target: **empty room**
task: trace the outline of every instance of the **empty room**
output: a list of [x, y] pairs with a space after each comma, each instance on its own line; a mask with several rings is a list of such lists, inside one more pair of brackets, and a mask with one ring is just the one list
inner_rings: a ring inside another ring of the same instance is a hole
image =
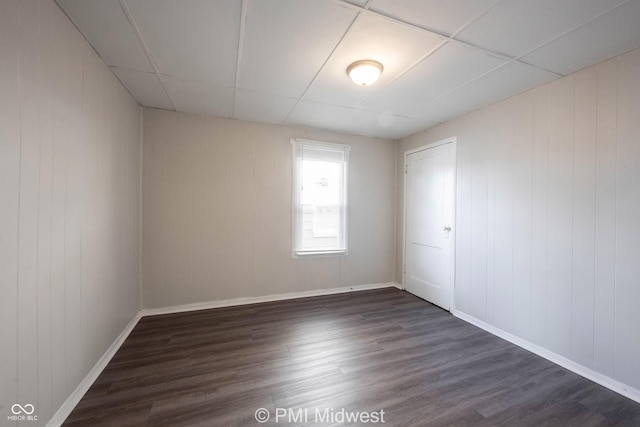
[[430, 426], [640, 426], [640, 0], [0, 0], [0, 426]]

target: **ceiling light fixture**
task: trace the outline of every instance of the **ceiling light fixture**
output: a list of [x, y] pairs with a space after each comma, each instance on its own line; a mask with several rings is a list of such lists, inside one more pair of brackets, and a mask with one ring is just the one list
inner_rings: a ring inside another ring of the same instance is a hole
[[377, 61], [371, 60], [360, 60], [351, 64], [347, 69], [347, 73], [352, 80], [359, 86], [367, 86], [375, 82], [383, 71], [383, 65]]

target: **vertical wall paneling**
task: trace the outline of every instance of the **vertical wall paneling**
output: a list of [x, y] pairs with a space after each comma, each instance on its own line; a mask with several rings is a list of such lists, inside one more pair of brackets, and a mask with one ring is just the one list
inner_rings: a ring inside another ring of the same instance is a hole
[[52, 374], [52, 348], [54, 344], [51, 334], [51, 263], [52, 187], [52, 174], [53, 170], [52, 157], [53, 148], [52, 133], [53, 126], [52, 117], [53, 113], [51, 95], [48, 89], [52, 87], [52, 80], [50, 70], [44, 67], [52, 63], [53, 48], [53, 32], [52, 15], [55, 5], [47, 1], [40, 1], [39, 50], [39, 73], [38, 77], [39, 97], [39, 143], [40, 147], [39, 160], [40, 167], [39, 176], [38, 222], [37, 229], [38, 233], [37, 298], [37, 348], [38, 393], [37, 394], [38, 410], [45, 414], [50, 414], [56, 409], [52, 407], [51, 398]]
[[475, 120], [477, 131], [476, 135], [482, 142], [474, 144], [469, 147], [471, 160], [470, 164], [471, 172], [471, 227], [470, 231], [471, 237], [470, 249], [471, 253], [470, 284], [471, 289], [470, 296], [469, 313], [478, 318], [484, 320], [486, 316], [487, 282], [488, 252], [488, 207], [487, 203], [488, 183], [488, 163], [489, 153], [485, 150], [490, 136], [482, 126], [489, 118], [487, 113], [483, 111], [475, 115]]
[[20, 5], [20, 37], [19, 41], [20, 51], [19, 63], [20, 121], [20, 164], [18, 250], [18, 402], [24, 402], [37, 395], [37, 376], [32, 373], [37, 371], [37, 328], [37, 273], [38, 237], [37, 233], [39, 189], [39, 158], [38, 105], [39, 99], [38, 82], [39, 3], [22, 1]]
[[[89, 253], [93, 235], [91, 231], [93, 223], [92, 218], [93, 197], [91, 196], [94, 184], [95, 171], [86, 171], [86, 178], [82, 184], [82, 192], [88, 196], [83, 207], [82, 244], [81, 248], [82, 260], [81, 283], [88, 283], [92, 267], [90, 261]], [[96, 84], [96, 61], [92, 61], [92, 55], [85, 50], [83, 58], [83, 88], [82, 113], [89, 119], [89, 125], [85, 132], [85, 136], [89, 141], [96, 138], [94, 114], [96, 110], [97, 91]], [[91, 305], [95, 306], [99, 304], [94, 295], [93, 288], [84, 286], [82, 296], [84, 309], [82, 313], [81, 334], [83, 342], [93, 350], [91, 332], [96, 324], [96, 317], [89, 315]], [[94, 351], [83, 354], [82, 364], [91, 359], [95, 360], [97, 355]], [[85, 163], [92, 164], [94, 157], [90, 154], [92, 150], [85, 150]]]
[[494, 239], [495, 308], [495, 324], [506, 331], [513, 331], [513, 247], [514, 219], [513, 213], [514, 205], [514, 166], [513, 162], [514, 148], [516, 138], [515, 109], [516, 98], [511, 98], [502, 108], [495, 110], [498, 114], [496, 125], [495, 141], [496, 145], [495, 152], [496, 157], [495, 168], [495, 193], [494, 212], [495, 218]]
[[574, 76], [550, 82], [549, 111], [549, 148], [548, 193], [548, 273], [547, 300], [547, 344], [551, 350], [564, 356], [570, 356], [571, 352], [572, 272], [572, 226], [573, 172], [574, 120], [572, 112], [574, 108]]
[[[80, 281], [82, 269], [81, 256], [82, 216], [81, 216], [83, 196], [80, 192], [83, 176], [84, 155], [86, 145], [84, 132], [86, 128], [82, 111], [83, 56], [85, 42], [75, 29], [66, 25], [61, 16], [60, 30], [64, 35], [67, 53], [64, 57], [65, 73], [66, 112], [67, 118], [75, 126], [66, 126], [64, 130], [65, 161], [64, 184], [65, 189], [63, 206], [64, 212], [64, 308], [65, 374], [67, 391], [79, 383], [84, 374], [80, 361], [83, 347], [81, 329], [81, 285]], [[117, 139], [113, 144], [118, 144]]]
[[633, 384], [640, 384], [640, 369], [638, 369], [638, 359], [640, 355], [640, 341], [639, 337], [640, 313], [638, 306], [640, 299], [640, 288], [639, 284], [640, 272], [640, 228], [638, 224], [638, 213], [640, 209], [640, 136], [640, 50], [636, 50], [621, 57], [619, 63], [617, 145], [616, 221], [615, 310], [614, 375], [616, 379]]
[[548, 234], [548, 190], [549, 146], [549, 86], [545, 85], [532, 91], [533, 96], [532, 163], [532, 191], [531, 214], [531, 269], [532, 273], [531, 282], [531, 338], [534, 343], [544, 346], [546, 342], [547, 298]]
[[491, 115], [489, 122], [489, 138], [486, 149], [488, 154], [488, 158], [487, 163], [488, 167], [487, 190], [487, 215], [488, 219], [487, 236], [487, 265], [486, 269], [487, 279], [486, 312], [486, 319], [489, 323], [494, 324], [496, 308], [495, 299], [495, 270], [496, 248], [495, 241], [496, 219], [495, 209], [496, 169], [497, 147], [495, 131], [496, 127], [496, 114], [493, 108], [489, 108]]
[[[403, 139], [399, 142], [398, 153], [450, 136], [457, 136], [459, 153], [471, 153], [459, 164], [458, 177], [470, 181], [470, 191], [461, 192], [458, 209], [471, 210], [470, 239], [460, 236], [456, 250], [471, 255], [471, 269], [461, 287], [457, 281], [463, 265], [456, 265], [456, 300], [465, 302], [457, 307], [461, 312], [543, 348], [572, 362], [567, 364], [589, 374], [589, 370], [620, 382], [606, 380], [602, 382], [632, 396], [640, 396], [640, 343], [638, 302], [640, 298], [640, 226], [638, 220], [640, 209], [640, 50], [635, 50]], [[486, 232], [486, 251], [481, 241]]]
[[[355, 159], [351, 164], [349, 175], [350, 199], [348, 222], [349, 235], [354, 237], [349, 243], [349, 258], [339, 257], [338, 280], [342, 284], [377, 283], [380, 277], [385, 277], [394, 266], [389, 262], [393, 260], [392, 248], [386, 245], [372, 245], [362, 238], [368, 230], [377, 229], [377, 238], [382, 242], [393, 241], [393, 229], [388, 227], [378, 227], [379, 224], [393, 223], [393, 212], [389, 209], [395, 204], [389, 200], [394, 198], [394, 182], [383, 181], [374, 176], [374, 170], [381, 171], [385, 177], [396, 172], [388, 154], [383, 154], [376, 142], [376, 149], [368, 150], [365, 144], [351, 144], [350, 159]], [[286, 157], [285, 170], [278, 173], [285, 182], [290, 182], [291, 168], [290, 164], [291, 154], [291, 147], [256, 144], [254, 150], [257, 159], [267, 156], [270, 160], [269, 170], [276, 171], [274, 162]], [[287, 213], [283, 211], [290, 202], [290, 191], [278, 191], [278, 181], [271, 180], [268, 194], [275, 195], [280, 201], [276, 206], [267, 209], [273, 212], [276, 207], [285, 218], [281, 225], [282, 229], [288, 226], [289, 233], [277, 238], [271, 231], [271, 236], [281, 242], [282, 246], [291, 247], [290, 208]], [[264, 162], [255, 161], [256, 179], [264, 173]], [[372, 258], [378, 259], [379, 262], [365, 269], [358, 267], [369, 263]], [[384, 200], [379, 198], [379, 194], [386, 194], [390, 199]], [[370, 182], [376, 182], [376, 187], [369, 185]], [[287, 150], [287, 154], [280, 152], [280, 150]], [[257, 183], [265, 180], [255, 179]], [[258, 234], [258, 226], [254, 232]], [[369, 207], [374, 207], [370, 213]]]
[[53, 38], [53, 62], [49, 68], [52, 75], [52, 83], [51, 94], [53, 105], [53, 121], [52, 142], [53, 148], [52, 161], [53, 171], [51, 180], [52, 186], [52, 222], [51, 251], [52, 273], [51, 296], [51, 337], [53, 342], [52, 351], [52, 407], [59, 407], [69, 391], [66, 378], [65, 341], [65, 235], [65, 216], [66, 182], [68, 151], [68, 138], [66, 134], [68, 126], [65, 122], [68, 118], [68, 91], [66, 87], [65, 73], [66, 69], [65, 60], [68, 54], [65, 48], [67, 44], [63, 29], [64, 25], [61, 17], [54, 13], [52, 17], [54, 31]]
[[473, 214], [473, 207], [471, 204], [471, 197], [473, 189], [473, 184], [471, 178], [471, 165], [473, 160], [471, 156], [472, 147], [463, 147], [465, 148], [456, 150], [456, 167], [458, 171], [456, 179], [456, 215], [455, 224], [456, 228], [455, 237], [456, 241], [454, 246], [457, 248], [455, 252], [457, 273], [455, 279], [455, 307], [460, 307], [461, 310], [468, 311], [471, 306], [471, 262], [472, 256], [471, 235], [471, 225]]
[[572, 358], [584, 366], [593, 368], [594, 306], [595, 207], [595, 175], [597, 128], [597, 106], [596, 99], [597, 69], [592, 67], [575, 74], [575, 115], [573, 194], [573, 231], [572, 314]]
[[140, 271], [139, 260], [140, 219], [141, 119], [139, 107], [52, 0], [24, 1], [3, 0], [0, 16], [0, 206], [0, 334], [0, 418], [11, 415], [11, 404], [33, 404], [38, 420], [33, 425], [44, 425], [58, 409], [139, 310]]
[[[335, 134], [321, 131], [210, 118], [155, 109], [144, 109], [144, 137], [143, 300], [146, 307], [162, 307], [189, 303], [385, 282], [393, 280], [393, 231], [395, 164], [395, 141]], [[349, 170], [349, 255], [291, 259], [291, 141], [292, 137], [349, 144], [351, 148]]]
[[532, 327], [531, 318], [532, 273], [531, 269], [532, 257], [532, 250], [531, 246], [532, 232], [533, 138], [533, 93], [528, 92], [515, 97], [514, 119], [515, 131], [513, 139], [513, 171], [514, 175], [513, 192], [513, 302], [513, 332], [530, 340]]
[[595, 268], [594, 311], [594, 370], [613, 378], [614, 356], [615, 279], [616, 205], [616, 181], [617, 89], [618, 58], [597, 65], [597, 138], [596, 155], [595, 210]]
[[0, 409], [3, 415], [7, 413], [10, 407], [18, 399], [18, 356], [16, 351], [18, 327], [18, 241], [19, 215], [20, 144], [19, 61], [19, 44], [20, 34], [18, 17], [20, 4], [17, 0], [7, 0], [2, 2], [3, 11], [0, 15], [0, 87], [0, 201], [0, 277], [0, 287], [2, 294], [0, 301], [0, 372]]

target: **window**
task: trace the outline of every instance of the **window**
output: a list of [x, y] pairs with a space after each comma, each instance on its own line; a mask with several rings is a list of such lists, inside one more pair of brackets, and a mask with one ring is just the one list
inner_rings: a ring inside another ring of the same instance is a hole
[[347, 194], [347, 171], [349, 146], [337, 144], [293, 139], [293, 218], [293, 256], [332, 254], [346, 254], [347, 250], [346, 216]]

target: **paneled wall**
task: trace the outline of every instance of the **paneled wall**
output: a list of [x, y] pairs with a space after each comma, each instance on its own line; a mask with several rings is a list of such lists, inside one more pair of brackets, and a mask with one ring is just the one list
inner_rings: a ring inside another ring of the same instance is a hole
[[130, 96], [52, 0], [1, 0], [0, 5], [0, 425], [14, 425], [7, 421], [13, 404], [32, 404], [39, 421], [28, 425], [44, 425], [70, 394], [139, 310], [141, 110]]
[[[392, 141], [343, 135], [308, 129], [268, 125], [225, 119], [216, 119], [155, 109], [145, 109], [144, 116], [143, 253], [143, 305], [150, 308], [244, 297], [251, 297], [392, 281], [394, 276], [395, 166], [396, 143]], [[292, 152], [290, 140], [294, 137], [349, 144], [351, 148], [348, 185], [348, 255], [291, 259], [292, 214], [291, 186]]]
[[[402, 172], [403, 152], [451, 136], [458, 136], [457, 204], [455, 305], [458, 310], [639, 390], [640, 385], [640, 196], [640, 51], [634, 51], [404, 139], [399, 143], [398, 170]], [[402, 177], [398, 174], [398, 210], [402, 212]], [[398, 239], [398, 267], [402, 266], [402, 241]], [[396, 235], [402, 236], [402, 217], [400, 213]], [[403, 273], [397, 268], [396, 277], [399, 282]]]

